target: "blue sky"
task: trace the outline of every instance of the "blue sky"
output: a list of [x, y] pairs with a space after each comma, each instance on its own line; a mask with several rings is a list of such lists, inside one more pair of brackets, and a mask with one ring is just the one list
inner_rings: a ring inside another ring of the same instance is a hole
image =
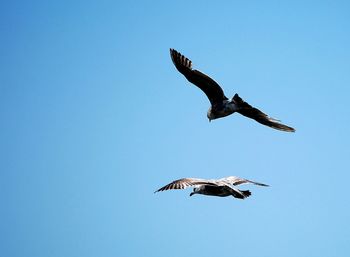
[[[350, 253], [349, 160], [349, 132], [350, 119], [348, 103], [350, 78], [350, 4], [345, 1], [171, 1], [9, 1], [1, 4], [0, 116], [1, 120], [0, 147], [0, 190], [1, 194], [0, 245], [1, 256], [194, 256], [306, 256], [331, 257], [346, 256]], [[268, 128], [237, 114], [209, 123], [205, 115], [210, 104], [204, 94], [185, 80], [175, 69], [169, 57], [169, 48], [175, 48], [193, 60], [194, 67], [213, 77], [222, 86], [229, 97], [237, 93], [246, 101], [297, 129], [296, 133], [285, 133]], [[190, 190], [153, 193], [156, 189], [173, 180], [184, 177], [218, 178], [233, 175], [269, 184], [269, 188], [245, 186], [253, 195], [245, 200], [199, 196], [189, 197]]]

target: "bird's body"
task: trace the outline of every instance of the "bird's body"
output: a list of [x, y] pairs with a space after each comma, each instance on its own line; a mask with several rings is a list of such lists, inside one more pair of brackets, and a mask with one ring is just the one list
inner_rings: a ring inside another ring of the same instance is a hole
[[253, 107], [247, 103], [236, 94], [230, 100], [226, 97], [221, 87], [211, 78], [200, 71], [192, 69], [192, 62], [180, 53], [173, 49], [170, 49], [170, 54], [173, 62], [177, 70], [185, 76], [187, 80], [201, 89], [207, 96], [211, 104], [207, 114], [209, 121], [227, 116], [237, 112], [244, 116], [251, 118], [262, 124], [270, 127], [276, 129], [289, 132], [294, 132], [295, 129], [281, 123], [277, 120], [270, 117], [258, 109]]
[[[211, 196], [225, 197], [231, 195], [230, 191], [225, 188], [226, 187], [221, 186], [203, 185], [202, 186], [198, 186], [196, 192], [197, 194], [201, 194]], [[195, 194], [196, 193], [192, 192], [191, 195]]]
[[174, 181], [156, 191], [156, 192], [174, 189], [184, 189], [188, 187], [193, 187], [193, 192], [191, 192], [190, 196], [197, 194], [201, 194], [205, 195], [222, 197], [233, 196], [234, 198], [243, 199], [251, 195], [250, 191], [246, 190], [240, 190], [235, 187], [239, 185], [248, 183], [257, 185], [262, 186], [268, 186], [268, 185], [241, 178], [232, 176], [219, 179], [213, 179], [205, 180], [207, 179], [189, 178], [185, 178]]
[[239, 199], [243, 199], [251, 195], [250, 191], [248, 190], [243, 190], [245, 191], [239, 190], [237, 192], [237, 189], [235, 190], [231, 188], [231, 187], [227, 185], [223, 186], [203, 185], [193, 189], [195, 190], [189, 195], [191, 196], [195, 194], [200, 194], [204, 195], [211, 196], [223, 197], [232, 196]]
[[225, 100], [227, 99], [223, 100], [221, 104], [217, 104], [213, 105], [208, 109], [207, 116], [209, 120], [212, 120], [228, 116], [239, 110], [238, 106], [235, 104], [233, 100]]

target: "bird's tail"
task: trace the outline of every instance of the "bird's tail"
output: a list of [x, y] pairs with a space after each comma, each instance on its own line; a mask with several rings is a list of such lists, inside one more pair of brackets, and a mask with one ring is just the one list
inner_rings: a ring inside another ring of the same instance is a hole
[[232, 192], [232, 196], [235, 198], [242, 199], [244, 199], [250, 196], [251, 194], [252, 193], [248, 190], [240, 190], [236, 189], [240, 192], [238, 193], [235, 191]]
[[236, 93], [233, 97], [234, 98], [232, 98], [235, 104], [239, 106], [243, 104], [244, 102], [242, 98]]
[[241, 192], [244, 196], [246, 198], [250, 196], [251, 194], [252, 193], [248, 190], [241, 190]]

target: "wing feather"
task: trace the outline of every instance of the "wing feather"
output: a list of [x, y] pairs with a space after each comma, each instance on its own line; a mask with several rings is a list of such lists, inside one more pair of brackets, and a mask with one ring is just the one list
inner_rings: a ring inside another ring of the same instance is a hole
[[174, 64], [178, 71], [184, 75], [188, 81], [192, 83], [202, 90], [207, 96], [212, 105], [219, 103], [222, 103], [223, 100], [228, 100], [224, 93], [221, 87], [212, 79], [208, 76], [201, 72], [197, 70], [192, 70], [192, 61], [180, 53], [173, 49], [170, 49], [171, 58]]
[[260, 186], [269, 186], [269, 185], [253, 181], [246, 179], [241, 178], [233, 176], [228, 176], [230, 177], [226, 177], [219, 180], [223, 182], [232, 185], [237, 186], [243, 184], [252, 184]]
[[236, 94], [233, 98], [234, 101], [238, 108], [237, 112], [246, 117], [253, 119], [262, 124], [278, 130], [290, 132], [295, 132], [295, 129], [286, 125], [282, 124], [279, 120], [269, 117], [269, 116], [258, 109], [252, 106], [246, 102]]
[[217, 186], [216, 184], [208, 180], [203, 179], [191, 178], [183, 178], [174, 181], [170, 183], [155, 191], [155, 193], [158, 192], [167, 190], [178, 189], [185, 189], [189, 187], [201, 185], [210, 185]]

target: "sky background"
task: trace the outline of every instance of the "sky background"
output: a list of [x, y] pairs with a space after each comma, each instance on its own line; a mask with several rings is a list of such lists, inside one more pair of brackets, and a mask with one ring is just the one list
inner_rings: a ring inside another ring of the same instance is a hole
[[[0, 255], [9, 257], [142, 256], [161, 257], [165, 256], [322, 257], [350, 256], [349, 156], [350, 34], [350, 1], [226, 1], [9, 1], [1, 3], [0, 14], [0, 125]], [[170, 59], [169, 48], [175, 48], [193, 61], [194, 67], [213, 77], [224, 89], [228, 98], [238, 92], [244, 100], [297, 129], [296, 133], [286, 133], [271, 129], [237, 114], [209, 123], [206, 116], [209, 102], [203, 93], [177, 72]], [[269, 184], [270, 188], [243, 186], [252, 192], [251, 197], [243, 201], [231, 197], [219, 198], [196, 195], [189, 198], [190, 189], [153, 194], [155, 190], [172, 181], [184, 177], [217, 178], [233, 175]]]

